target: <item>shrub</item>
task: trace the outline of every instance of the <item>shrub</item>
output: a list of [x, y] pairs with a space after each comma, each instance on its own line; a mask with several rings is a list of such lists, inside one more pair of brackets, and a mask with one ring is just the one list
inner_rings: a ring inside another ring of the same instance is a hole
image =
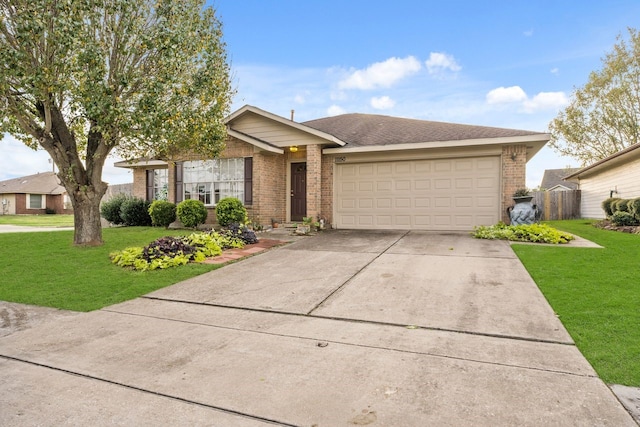
[[188, 228], [194, 228], [206, 221], [207, 215], [207, 209], [201, 201], [193, 199], [188, 199], [181, 202], [177, 205], [176, 212], [178, 218], [183, 225]]
[[629, 209], [630, 213], [634, 215], [636, 219], [640, 220], [640, 198], [631, 199], [628, 205]]
[[240, 200], [231, 197], [227, 197], [220, 200], [216, 206], [216, 214], [217, 222], [223, 227], [225, 227], [232, 223], [244, 223], [248, 221], [247, 211]]
[[615, 204], [615, 209], [613, 209], [613, 213], [618, 212], [628, 212], [628, 204], [629, 200], [627, 199], [619, 199]]
[[128, 199], [127, 195], [122, 194], [118, 194], [111, 199], [107, 201], [102, 204], [100, 209], [101, 215], [104, 219], [114, 225], [124, 224], [121, 215], [121, 206], [124, 201]]
[[176, 220], [176, 205], [170, 202], [162, 200], [156, 200], [151, 203], [149, 210], [149, 214], [152, 221], [152, 225], [162, 227], [168, 228], [169, 225]]
[[546, 224], [517, 225], [505, 225], [503, 222], [493, 226], [479, 226], [474, 228], [473, 236], [476, 238], [487, 239], [500, 239], [504, 240], [543, 243], [550, 243], [555, 244], [562, 243], [566, 243], [574, 238], [571, 234], [560, 231]]
[[604, 211], [606, 216], [609, 217], [613, 214], [613, 212], [615, 209], [615, 203], [619, 200], [621, 199], [618, 198], [608, 198], [603, 201], [601, 206]]
[[124, 225], [131, 226], [151, 226], [151, 218], [149, 214], [149, 207], [150, 203], [140, 198], [129, 197], [121, 203], [120, 211], [120, 215]]
[[635, 216], [628, 212], [621, 211], [617, 211], [612, 215], [611, 220], [616, 226], [634, 226], [639, 224], [639, 221], [635, 217]]

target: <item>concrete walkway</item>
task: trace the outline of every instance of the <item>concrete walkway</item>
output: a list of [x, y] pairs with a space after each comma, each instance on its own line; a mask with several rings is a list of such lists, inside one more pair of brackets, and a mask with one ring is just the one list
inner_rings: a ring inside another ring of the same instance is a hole
[[20, 226], [4, 224], [0, 224], [0, 233], [6, 233], [29, 232], [33, 232], [56, 231], [73, 230], [73, 227], [42, 227], [24, 226]]
[[532, 425], [568, 425], [635, 426], [634, 421], [586, 361], [506, 242], [476, 240], [463, 233], [331, 231], [262, 253], [140, 298], [95, 312], [67, 316], [0, 338], [0, 425], [209, 425], [232, 426], [283, 425], [312, 426], [387, 425], [391, 426], [460, 425], [491, 426]]

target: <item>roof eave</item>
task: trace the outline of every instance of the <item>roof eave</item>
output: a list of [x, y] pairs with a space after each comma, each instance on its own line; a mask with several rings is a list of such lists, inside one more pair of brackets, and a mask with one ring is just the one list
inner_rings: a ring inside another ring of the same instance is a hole
[[151, 167], [149, 166], [168, 166], [168, 162], [160, 160], [144, 159], [138, 159], [136, 160], [125, 160], [113, 163], [115, 167], [126, 168]]
[[469, 147], [493, 145], [524, 144], [532, 144], [527, 151], [527, 160], [534, 156], [550, 139], [550, 134], [532, 134], [532, 135], [490, 138], [483, 138], [459, 140], [439, 141], [381, 145], [348, 147], [325, 148], [322, 154], [335, 154], [356, 153], [377, 152], [424, 149]]
[[570, 180], [577, 183], [582, 177], [594, 174], [600, 171], [624, 162], [630, 157], [640, 156], [640, 143], [637, 143], [606, 158], [580, 169], [574, 173], [566, 176], [562, 179], [566, 180]]
[[227, 134], [252, 145], [262, 150], [276, 154], [284, 154], [284, 149], [271, 145], [260, 140], [252, 137], [251, 136], [234, 130], [229, 128]]

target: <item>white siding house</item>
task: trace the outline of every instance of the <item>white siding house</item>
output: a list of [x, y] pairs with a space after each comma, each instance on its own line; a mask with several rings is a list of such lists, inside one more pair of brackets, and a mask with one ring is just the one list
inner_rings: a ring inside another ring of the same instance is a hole
[[601, 219], [605, 217], [601, 205], [602, 201], [611, 196], [627, 199], [640, 198], [640, 143], [631, 146], [626, 149], [582, 169], [564, 178], [578, 183], [581, 191], [581, 217]]

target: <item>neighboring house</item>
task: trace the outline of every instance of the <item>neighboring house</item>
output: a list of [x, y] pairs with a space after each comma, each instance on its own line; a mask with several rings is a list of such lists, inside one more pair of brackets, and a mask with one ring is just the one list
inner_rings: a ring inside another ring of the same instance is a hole
[[604, 218], [605, 214], [601, 206], [602, 201], [612, 196], [627, 199], [640, 197], [640, 142], [608, 157], [569, 175], [565, 179], [576, 182], [581, 190], [581, 214], [583, 218], [593, 218], [600, 219]]
[[571, 174], [579, 170], [579, 168], [564, 168], [562, 169], [549, 169], [545, 170], [540, 188], [544, 191], [563, 191], [578, 190], [578, 185], [576, 182], [568, 181], [564, 179], [567, 175]]
[[166, 162], [152, 159], [118, 162], [115, 166], [133, 169], [135, 196], [153, 199], [168, 187], [168, 200], [175, 202], [190, 198], [200, 199], [212, 210], [220, 198], [231, 196], [243, 201], [252, 220], [268, 225], [272, 222], [295, 222], [307, 217], [324, 219], [336, 229], [390, 229], [469, 230], [478, 225], [489, 225], [507, 219], [506, 208], [511, 205], [513, 191], [525, 186], [525, 164], [549, 141], [549, 135], [537, 132], [427, 121], [368, 114], [349, 114], [298, 123], [252, 106], [244, 106], [226, 118], [228, 136], [226, 148], [219, 159], [202, 159], [186, 156]]
[[54, 212], [60, 214], [66, 213], [68, 214], [72, 213], [71, 204], [65, 189], [60, 183], [58, 178], [54, 172], [44, 172], [33, 175], [2, 181], [0, 181], [0, 215], [31, 214], [43, 214], [49, 212]]
[[119, 184], [109, 185], [101, 201], [103, 203], [110, 200], [118, 195], [133, 196], [133, 183], [125, 183], [123, 184]]

